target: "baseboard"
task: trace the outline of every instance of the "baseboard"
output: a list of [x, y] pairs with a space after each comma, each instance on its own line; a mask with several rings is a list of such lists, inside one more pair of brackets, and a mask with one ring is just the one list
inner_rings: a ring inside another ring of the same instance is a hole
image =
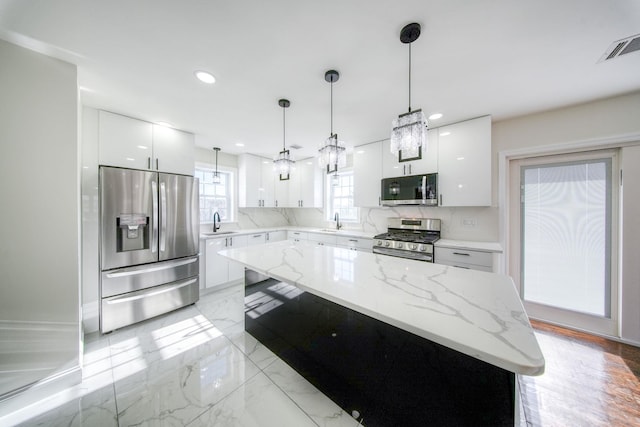
[[82, 325], [83, 323], [83, 330], [85, 334], [96, 332], [99, 330], [99, 305], [97, 300], [92, 302], [83, 304], [82, 308], [83, 318]]

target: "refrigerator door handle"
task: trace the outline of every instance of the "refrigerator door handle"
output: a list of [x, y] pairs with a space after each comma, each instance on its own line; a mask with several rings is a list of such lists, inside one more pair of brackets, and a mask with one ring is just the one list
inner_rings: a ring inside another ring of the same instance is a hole
[[146, 268], [132, 267], [128, 267], [111, 272], [105, 274], [108, 279], [131, 276], [141, 275], [156, 272], [158, 271], [174, 269], [181, 266], [191, 264], [198, 261], [198, 258], [193, 258], [189, 259], [183, 260], [178, 260], [171, 262], [164, 262], [160, 265], [154, 264]]
[[161, 208], [160, 215], [160, 224], [161, 222], [160, 231], [160, 252], [164, 252], [166, 248], [167, 217], [167, 203], [166, 186], [164, 182], [160, 182], [160, 204]]
[[153, 180], [151, 184], [152, 188], [152, 223], [152, 239], [151, 250], [154, 254], [157, 250], [158, 246], [158, 198], [157, 183]]
[[190, 285], [194, 283], [199, 279], [194, 278], [182, 283], [178, 285], [151, 292], [146, 292], [142, 294], [133, 296], [126, 297], [126, 296], [105, 300], [106, 304], [110, 305], [133, 301], [142, 299], [165, 293], [171, 292], [184, 287]]

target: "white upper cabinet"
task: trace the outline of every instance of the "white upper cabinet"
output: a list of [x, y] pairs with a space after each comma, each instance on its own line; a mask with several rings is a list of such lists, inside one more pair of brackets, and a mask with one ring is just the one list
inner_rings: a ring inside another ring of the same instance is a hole
[[374, 207], [380, 205], [380, 197], [382, 173], [382, 159], [383, 155], [382, 151], [383, 143], [381, 141], [354, 147], [353, 161], [354, 165], [354, 205], [357, 207]]
[[314, 158], [310, 158], [298, 161], [297, 160], [295, 169], [292, 173], [289, 183], [289, 207], [298, 207], [323, 208], [323, 171], [318, 167]]
[[382, 178], [413, 175], [417, 175], [438, 172], [438, 139], [436, 130], [429, 129], [428, 134], [427, 150], [422, 150], [421, 159], [405, 161], [399, 162], [398, 155], [390, 153], [390, 140], [386, 140], [382, 142]]
[[164, 126], [153, 124], [153, 155], [155, 163], [152, 165], [152, 169], [165, 172], [169, 172], [187, 175], [194, 175], [194, 169], [195, 159], [194, 146], [195, 142], [194, 135], [186, 132]]
[[98, 135], [99, 139], [99, 163], [105, 165], [192, 175], [194, 174], [194, 135], [188, 133], [121, 115], [104, 111], [99, 111]]
[[491, 206], [491, 116], [482, 117], [438, 128], [438, 191], [440, 195], [440, 206]]
[[276, 175], [273, 169], [273, 163], [269, 159], [249, 154], [240, 154], [238, 158], [239, 186], [239, 207], [274, 207], [274, 178]]

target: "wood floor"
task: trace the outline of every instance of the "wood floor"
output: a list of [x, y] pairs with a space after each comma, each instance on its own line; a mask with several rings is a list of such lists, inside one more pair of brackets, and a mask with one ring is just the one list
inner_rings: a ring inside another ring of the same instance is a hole
[[626, 426], [640, 426], [640, 348], [619, 343], [590, 335], [553, 326], [541, 322], [531, 321], [546, 361], [546, 371], [541, 377], [519, 377], [526, 422], [528, 426]]

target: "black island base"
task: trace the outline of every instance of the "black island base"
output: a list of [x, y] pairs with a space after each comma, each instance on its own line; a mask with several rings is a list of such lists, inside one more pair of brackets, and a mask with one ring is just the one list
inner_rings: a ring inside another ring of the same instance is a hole
[[416, 426], [461, 426], [486, 427], [514, 426], [515, 408], [515, 374], [415, 335], [301, 290], [295, 286], [272, 279], [246, 286], [245, 301], [245, 329], [348, 413], [353, 414], [367, 427]]

